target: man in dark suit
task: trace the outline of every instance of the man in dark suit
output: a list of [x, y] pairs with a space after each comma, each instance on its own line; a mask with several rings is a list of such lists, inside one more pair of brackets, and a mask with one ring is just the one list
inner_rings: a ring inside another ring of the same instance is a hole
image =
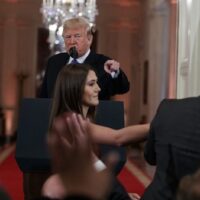
[[182, 177], [188, 174], [194, 173], [200, 166], [200, 97], [191, 97], [193, 98], [178, 99], [171, 99], [162, 101], [157, 111], [156, 115], [151, 124], [150, 128], [149, 137], [145, 149], [145, 157], [148, 162], [153, 165], [156, 165], [156, 170], [155, 175], [151, 183], [145, 191], [142, 200], [170, 200], [174, 199], [177, 191], [178, 185]]
[[[110, 99], [111, 96], [118, 94], [123, 94], [129, 91], [129, 82], [124, 72], [120, 69], [120, 65], [117, 61], [113, 60], [106, 56], [101, 54], [97, 54], [90, 50], [93, 38], [93, 31], [88, 22], [88, 21], [81, 17], [69, 19], [64, 22], [63, 31], [63, 35], [66, 51], [66, 53], [62, 53], [52, 56], [48, 61], [45, 75], [43, 83], [41, 89], [40, 97], [47, 98], [52, 97], [54, 87], [57, 76], [62, 67], [69, 63], [74, 62], [90, 64], [95, 69], [98, 79], [98, 83], [101, 89], [99, 96], [99, 100], [105, 100]], [[72, 55], [70, 51], [73, 47], [76, 51], [76, 55]], [[75, 56], [76, 60], [73, 60]]]

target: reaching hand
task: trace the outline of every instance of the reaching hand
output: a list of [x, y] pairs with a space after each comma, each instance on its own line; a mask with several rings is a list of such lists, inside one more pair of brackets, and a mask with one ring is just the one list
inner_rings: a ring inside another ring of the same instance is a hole
[[104, 199], [106, 195], [109, 191], [111, 183], [111, 171], [110, 167], [100, 172], [97, 172], [93, 165], [93, 161], [91, 143], [90, 139], [86, 131], [87, 129], [87, 121], [82, 119], [81, 117], [73, 113], [65, 113], [54, 120], [53, 124], [52, 129], [49, 134], [48, 143], [52, 157], [53, 166], [54, 170], [58, 173], [66, 189], [66, 194], [75, 194], [86, 195], [92, 198], [97, 199]]

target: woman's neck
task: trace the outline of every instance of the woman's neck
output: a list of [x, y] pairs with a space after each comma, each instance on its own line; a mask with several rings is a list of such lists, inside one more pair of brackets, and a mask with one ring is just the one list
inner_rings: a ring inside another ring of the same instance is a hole
[[86, 118], [88, 113], [89, 107], [88, 106], [84, 106], [83, 104], [82, 108], [83, 112], [83, 117], [85, 117]]

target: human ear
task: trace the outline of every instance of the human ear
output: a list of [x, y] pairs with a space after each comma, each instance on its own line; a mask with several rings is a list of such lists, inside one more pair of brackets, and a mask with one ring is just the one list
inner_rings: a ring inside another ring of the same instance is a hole
[[92, 34], [88, 34], [88, 41], [91, 46], [93, 39], [93, 35]]

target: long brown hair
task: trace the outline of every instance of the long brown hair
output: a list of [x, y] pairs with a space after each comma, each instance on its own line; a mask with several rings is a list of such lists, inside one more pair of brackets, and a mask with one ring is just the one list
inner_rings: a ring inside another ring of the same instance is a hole
[[[94, 70], [90, 65], [84, 64], [69, 64], [65, 66], [64, 66], [57, 76], [57, 78], [55, 86], [53, 99], [52, 103], [52, 107], [50, 115], [50, 122], [49, 127], [51, 128], [52, 123], [54, 118], [60, 114], [64, 113], [65, 112], [75, 112], [82, 115], [83, 117], [82, 103], [82, 99], [87, 76], [90, 70], [94, 71]], [[95, 106], [90, 106], [88, 112], [86, 116], [92, 120], [94, 119], [95, 111]]]

